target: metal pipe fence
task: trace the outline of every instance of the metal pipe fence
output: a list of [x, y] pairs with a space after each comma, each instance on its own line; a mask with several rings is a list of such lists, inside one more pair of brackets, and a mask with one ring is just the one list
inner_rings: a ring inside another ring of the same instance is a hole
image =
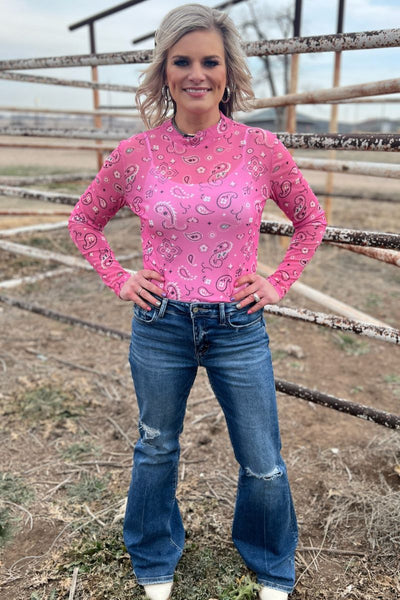
[[371, 176], [383, 178], [389, 178], [400, 179], [400, 165], [393, 165], [385, 163], [366, 162], [356, 161], [347, 161], [324, 159], [300, 157], [296, 157], [296, 163], [300, 169], [304, 169], [338, 173], [354, 174]]
[[[400, 416], [356, 403], [301, 386], [281, 379], [276, 379], [275, 384], [277, 391], [325, 406], [384, 426], [393, 429], [400, 429]], [[124, 340], [128, 341], [131, 337], [130, 333], [114, 329], [100, 324], [87, 321], [18, 299], [0, 294], [0, 302], [70, 325], [81, 327], [86, 330], [115, 339]]]
[[[136, 91], [136, 87], [68, 80], [13, 73], [9, 69], [19, 70], [43, 68], [110, 65], [151, 62], [152, 50], [137, 51], [0, 61], [0, 79], [121, 91], [132, 93]], [[299, 37], [290, 39], [252, 42], [243, 45], [247, 56], [261, 56], [343, 51], [400, 46], [400, 29], [384, 30], [321, 36]], [[278, 133], [278, 138], [289, 148], [399, 152], [400, 148], [400, 134], [300, 134]], [[389, 80], [296, 94], [291, 94], [271, 99], [257, 99], [254, 104], [259, 108], [269, 106], [292, 106], [296, 104], [331, 103], [357, 101], [367, 101], [366, 96], [400, 92], [400, 78]], [[334, 329], [351, 332], [398, 345], [400, 341], [400, 330], [302, 309], [278, 306], [268, 306], [265, 310], [271, 314], [280, 315]], [[400, 428], [400, 417], [299, 386], [277, 379], [276, 386], [279, 391], [393, 428]], [[400, 250], [400, 235], [392, 233], [358, 230], [335, 227], [327, 227], [323, 242], [335, 242], [352, 248], [372, 250], [369, 256], [376, 258], [388, 249]], [[102, 140], [118, 140], [132, 136], [132, 130], [50, 129], [11, 127], [2, 127], [0, 135], [12, 136]], [[301, 168], [321, 169], [330, 172], [343, 172], [400, 179], [400, 166], [392, 165], [337, 161], [324, 161], [299, 159], [298, 163]], [[0, 295], [0, 302], [67, 323], [119, 339], [130, 339], [130, 334], [66, 315], [13, 298]], [[0, 185], [0, 193], [24, 198], [45, 200], [61, 204], [74, 205], [79, 196], [28, 190], [11, 185]], [[53, 260], [77, 267], [83, 266], [82, 260], [2, 241], [0, 245], [5, 251], [23, 253], [44, 260]], [[293, 225], [272, 221], [261, 221], [260, 232], [288, 236], [293, 235]], [[80, 149], [99, 149], [80, 145]], [[69, 148], [57, 145], [48, 147]], [[9, 145], [1, 141], [0, 146]]]
[[65, 86], [70, 87], [85, 88], [97, 90], [101, 90], [122, 92], [135, 93], [137, 88], [133, 86], [113, 84], [91, 82], [79, 80], [67, 80], [59, 78], [39, 76], [9, 72], [6, 71], [0, 72], [0, 79], [24, 82]]
[[[380, 30], [329, 35], [302, 37], [273, 40], [264, 40], [244, 43], [243, 47], [247, 56], [257, 56], [331, 52], [366, 49], [374, 49], [400, 46], [400, 28], [395, 29]], [[151, 49], [125, 52], [118, 52], [52, 57], [6, 60], [0, 61], [0, 71], [12, 69], [16, 70], [52, 68], [59, 67], [75, 67], [143, 63], [152, 61], [153, 52]]]
[[[277, 137], [289, 148], [298, 149], [305, 149], [309, 148], [326, 150], [335, 149], [346, 150], [400, 152], [400, 134], [375, 134], [370, 133], [336, 134], [301, 134], [277, 133]], [[0, 136], [50, 137], [55, 138], [82, 139], [89, 139], [119, 140], [131, 137], [133, 133], [132, 130], [107, 130], [85, 129], [54, 129], [34, 128], [10, 127], [0, 127]]]
[[333, 100], [339, 100], [369, 96], [380, 94], [382, 95], [396, 92], [400, 92], [400, 78], [396, 78], [380, 81], [346, 86], [285, 95], [267, 98], [256, 99], [253, 103], [254, 108], [280, 107], [297, 105], [302, 104], [318, 104]]

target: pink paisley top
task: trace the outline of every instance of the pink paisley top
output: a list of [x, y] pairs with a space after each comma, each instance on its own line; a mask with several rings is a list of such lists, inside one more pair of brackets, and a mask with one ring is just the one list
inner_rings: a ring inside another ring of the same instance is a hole
[[241, 276], [256, 271], [260, 221], [266, 200], [272, 198], [294, 225], [295, 231], [281, 264], [268, 279], [282, 298], [300, 274], [322, 240], [326, 225], [323, 210], [283, 144], [271, 132], [237, 123], [221, 114], [219, 123], [198, 133], [193, 137], [185, 137], [175, 130], [170, 119], [155, 129], [141, 133], [121, 142], [105, 161], [101, 170], [77, 203], [69, 219], [70, 234], [78, 249], [97, 271], [105, 283], [119, 295], [121, 287], [131, 275], [117, 261], [103, 232], [105, 225], [124, 205], [140, 217], [144, 268], [157, 271], [164, 276], [164, 292], [168, 298], [183, 301], [229, 302], [236, 290], [235, 281]]

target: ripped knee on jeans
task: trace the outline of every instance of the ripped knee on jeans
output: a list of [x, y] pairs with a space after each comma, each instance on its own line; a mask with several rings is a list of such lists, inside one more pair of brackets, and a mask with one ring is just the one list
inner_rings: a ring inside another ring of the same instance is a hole
[[254, 477], [258, 479], [261, 479], [265, 481], [271, 481], [283, 475], [283, 471], [280, 467], [276, 466], [273, 470], [268, 473], [256, 473], [252, 471], [249, 467], [245, 467], [244, 471], [245, 471], [246, 476], [250, 477]]
[[160, 436], [161, 432], [157, 429], [150, 426], [146, 424], [142, 421], [139, 421], [139, 431], [143, 432], [143, 442], [147, 442], [153, 440], [158, 437]]

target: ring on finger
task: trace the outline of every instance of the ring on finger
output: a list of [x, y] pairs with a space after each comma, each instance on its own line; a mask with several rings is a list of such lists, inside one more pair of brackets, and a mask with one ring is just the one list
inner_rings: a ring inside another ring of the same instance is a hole
[[257, 303], [261, 301], [261, 299], [257, 293], [253, 293], [253, 297], [255, 302]]
[[136, 293], [139, 297], [141, 297], [141, 293], [143, 289], [143, 287], [140, 287]]

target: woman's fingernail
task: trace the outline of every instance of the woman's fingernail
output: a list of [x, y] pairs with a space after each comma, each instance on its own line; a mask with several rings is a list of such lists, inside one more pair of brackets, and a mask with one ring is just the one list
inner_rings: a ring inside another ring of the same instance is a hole
[[160, 306], [161, 304], [161, 302], [160, 301], [156, 301], [156, 306]]
[[236, 308], [239, 309], [241, 308], [241, 304], [240, 303], [236, 305]]
[[235, 301], [235, 298], [233, 297], [231, 298], [230, 299], [231, 302]]
[[163, 294], [162, 292], [162, 296], [165, 297], [168, 295], [164, 292]]

